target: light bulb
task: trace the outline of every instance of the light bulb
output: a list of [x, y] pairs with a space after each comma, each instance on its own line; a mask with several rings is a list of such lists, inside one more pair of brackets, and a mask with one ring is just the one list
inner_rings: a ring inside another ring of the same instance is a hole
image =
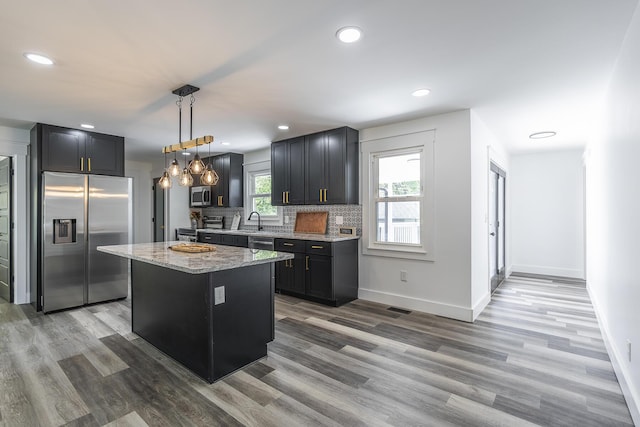
[[173, 177], [177, 177], [180, 175], [181, 169], [177, 159], [174, 158], [174, 159], [168, 169], [169, 174]]
[[166, 189], [171, 188], [172, 182], [170, 177], [167, 171], [165, 171], [160, 179], [159, 178], [158, 184], [159, 184], [161, 188]]
[[212, 169], [210, 162], [206, 167], [202, 175], [201, 179], [201, 183], [205, 184], [206, 185], [216, 185], [219, 179], [219, 177], [216, 172]]
[[191, 161], [189, 165], [189, 169], [193, 175], [194, 174], [198, 175], [202, 174], [205, 168], [204, 164], [200, 158], [200, 156], [196, 153], [192, 161]]
[[193, 179], [187, 168], [185, 167], [180, 175], [179, 181], [179, 185], [184, 186], [189, 186], [193, 185]]

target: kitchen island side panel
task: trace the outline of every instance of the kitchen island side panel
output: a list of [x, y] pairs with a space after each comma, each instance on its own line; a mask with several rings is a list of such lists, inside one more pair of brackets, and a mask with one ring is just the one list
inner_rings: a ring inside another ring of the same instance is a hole
[[224, 287], [224, 302], [222, 302], [220, 289], [213, 308], [213, 317], [214, 357], [213, 372], [215, 380], [223, 377], [246, 365], [251, 363], [267, 355], [267, 343], [272, 341], [274, 293], [271, 284], [271, 264], [262, 264], [236, 269], [219, 271], [211, 274], [212, 286], [215, 294], [215, 289]]
[[211, 330], [211, 295], [209, 274], [190, 274], [137, 261], [132, 260], [131, 272], [132, 331], [206, 380], [212, 383]]

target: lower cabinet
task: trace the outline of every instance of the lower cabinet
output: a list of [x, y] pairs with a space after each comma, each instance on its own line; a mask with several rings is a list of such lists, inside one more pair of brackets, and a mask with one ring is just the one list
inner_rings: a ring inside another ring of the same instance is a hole
[[350, 240], [335, 242], [310, 241], [291, 239], [275, 239], [274, 245], [276, 251], [294, 253], [295, 259], [278, 262], [276, 268], [276, 291], [335, 306], [357, 299], [358, 283], [357, 240]]
[[229, 246], [244, 247], [244, 248], [248, 247], [248, 236], [244, 235], [238, 235], [222, 233], [198, 232], [197, 237], [198, 242], [212, 244], [219, 244]]

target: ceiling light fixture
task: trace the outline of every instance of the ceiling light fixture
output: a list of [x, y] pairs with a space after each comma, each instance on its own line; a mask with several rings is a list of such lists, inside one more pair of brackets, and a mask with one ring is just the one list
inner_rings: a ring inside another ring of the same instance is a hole
[[82, 124], [80, 125], [82, 128], [89, 129], [94, 129], [95, 127], [94, 125], [88, 124]]
[[27, 53], [29, 52], [23, 54], [28, 59], [39, 64], [46, 65], [52, 65], [54, 64], [53, 60], [43, 55], [38, 54], [34, 53]]
[[[171, 92], [179, 97], [176, 102], [179, 112], [179, 133], [178, 144], [163, 147], [162, 151], [165, 155], [165, 165], [166, 163], [166, 153], [174, 152], [174, 159], [169, 167], [163, 174], [160, 184], [163, 188], [171, 188], [170, 181], [168, 185], [164, 178], [168, 176], [179, 177], [179, 184], [182, 186], [189, 186], [193, 185], [193, 178], [192, 174], [202, 174], [201, 182], [206, 185], [215, 185], [218, 181], [218, 176], [212, 168], [210, 163], [205, 167], [198, 154], [198, 146], [208, 144], [210, 153], [210, 145], [213, 141], [213, 136], [209, 135], [193, 139], [192, 131], [193, 125], [193, 105], [195, 101], [193, 94], [200, 89], [191, 85], [185, 85]], [[182, 136], [182, 100], [186, 95], [190, 95], [190, 140], [185, 142], [181, 142]], [[185, 150], [196, 146], [196, 153], [193, 160], [187, 165], [187, 161], [186, 157], [190, 154]], [[184, 168], [180, 168], [176, 155], [177, 151], [181, 151], [185, 158]], [[216, 179], [203, 179], [208, 172], [214, 174]]]
[[530, 139], [541, 139], [548, 138], [552, 137], [556, 135], [556, 131], [540, 131], [542, 132], [537, 132], [530, 135], [529, 136]]
[[417, 97], [421, 97], [429, 95], [431, 91], [429, 89], [423, 88], [422, 89], [414, 90], [416, 91], [412, 92], [412, 96]]
[[359, 40], [362, 36], [362, 32], [360, 28], [352, 26], [348, 26], [339, 29], [336, 33], [336, 37], [343, 43], [353, 43]]
[[280, 130], [289, 130], [289, 126], [287, 125], [279, 125], [278, 128]]
[[221, 142], [221, 145], [227, 146], [231, 145], [230, 142]]

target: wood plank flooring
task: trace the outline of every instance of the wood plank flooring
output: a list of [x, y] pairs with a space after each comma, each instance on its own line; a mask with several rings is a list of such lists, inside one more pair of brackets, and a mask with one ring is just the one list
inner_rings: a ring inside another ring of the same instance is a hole
[[629, 426], [633, 424], [610, 362], [584, 285], [512, 276], [499, 287], [490, 304], [474, 324], [394, 308], [359, 300], [336, 309], [289, 297], [277, 296], [276, 340], [269, 345], [268, 357], [210, 386], [131, 332], [129, 300], [115, 302], [46, 315], [35, 313], [30, 306], [14, 306], [0, 301], [0, 426], [236, 426], [529, 426]]

